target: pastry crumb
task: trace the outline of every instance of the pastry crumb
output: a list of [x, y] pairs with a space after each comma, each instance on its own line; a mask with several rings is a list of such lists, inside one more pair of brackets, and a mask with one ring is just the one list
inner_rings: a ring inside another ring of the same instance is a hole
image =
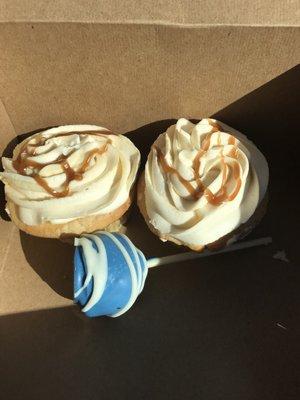
[[276, 324], [275, 325], [280, 328], [284, 330], [288, 330], [288, 328], [281, 323], [280, 322], [276, 322]]
[[277, 251], [273, 256], [274, 259], [277, 259], [281, 261], [288, 262], [289, 262], [289, 259], [288, 259], [284, 250], [279, 250], [281, 251]]

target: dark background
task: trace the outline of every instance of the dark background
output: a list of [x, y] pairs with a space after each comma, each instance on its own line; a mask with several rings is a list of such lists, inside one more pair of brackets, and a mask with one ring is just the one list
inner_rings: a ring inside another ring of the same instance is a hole
[[[130, 311], [118, 319], [103, 318], [88, 319], [75, 307], [33, 312], [0, 317], [0, 399], [178, 399], [182, 400], [195, 399], [283, 400], [300, 399], [300, 328], [299, 201], [299, 140], [300, 68], [296, 67], [218, 112], [215, 117], [241, 131], [254, 141], [266, 156], [270, 165], [269, 208], [266, 216], [250, 237], [273, 236], [273, 245], [208, 258], [181, 264], [164, 266], [149, 272], [144, 292]], [[71, 268], [66, 272], [68, 279], [58, 279], [62, 268], [55, 268], [65, 254], [66, 245], [57, 241], [49, 241], [21, 234], [21, 242], [28, 262], [52, 288], [62, 295], [71, 297]], [[129, 233], [136, 238], [135, 242], [149, 257], [160, 242], [148, 230], [135, 208], [129, 226]], [[174, 121], [173, 120], [155, 122], [130, 133], [130, 138], [142, 149], [145, 157], [154, 138]], [[157, 255], [178, 251], [173, 245], [160, 243]], [[33, 245], [49, 249], [37, 258], [30, 249]], [[289, 263], [272, 257], [278, 250], [285, 250]], [[140, 228], [147, 233], [138, 235]]]

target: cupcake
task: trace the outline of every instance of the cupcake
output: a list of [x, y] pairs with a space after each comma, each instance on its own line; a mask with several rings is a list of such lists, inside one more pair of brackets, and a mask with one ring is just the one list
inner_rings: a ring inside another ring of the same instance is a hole
[[12, 159], [2, 157], [4, 172], [0, 173], [0, 179], [5, 183], [6, 209], [12, 220], [21, 230], [36, 236], [57, 238], [63, 235], [76, 235], [86, 232], [92, 232], [99, 229], [117, 231], [121, 225], [120, 221], [132, 202], [133, 189], [140, 160], [140, 152], [127, 137], [113, 133], [105, 128], [92, 125], [70, 125], [57, 127], [39, 132], [31, 136], [18, 145], [14, 150]]
[[160, 135], [152, 146], [145, 167], [138, 184], [138, 205], [150, 229], [162, 240], [186, 246], [196, 251], [202, 251], [205, 247], [216, 249], [225, 246], [250, 232], [263, 216], [266, 206], [268, 179], [268, 165], [266, 159], [256, 146], [241, 133], [219, 121], [212, 119], [203, 119], [196, 125], [183, 118]]

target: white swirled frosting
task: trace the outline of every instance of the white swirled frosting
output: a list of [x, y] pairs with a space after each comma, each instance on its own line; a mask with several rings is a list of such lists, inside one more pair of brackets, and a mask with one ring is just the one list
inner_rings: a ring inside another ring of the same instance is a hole
[[145, 204], [149, 222], [159, 233], [162, 240], [172, 238], [193, 248], [206, 245], [215, 241], [234, 230], [250, 218], [265, 195], [268, 183], [268, 165], [265, 158], [255, 145], [239, 132], [220, 122], [210, 119], [203, 119], [196, 125], [187, 120], [182, 118], [174, 125], [169, 127], [166, 132], [160, 135], [153, 145], [148, 158], [145, 169]]
[[[140, 160], [140, 155], [139, 151], [128, 138], [122, 135], [111, 134], [107, 129], [93, 125], [70, 125], [50, 129], [40, 132], [32, 136], [25, 142], [27, 163], [32, 164], [20, 170], [20, 162], [16, 168], [16, 160], [20, 152], [24, 151], [24, 141], [15, 150], [13, 159], [2, 158], [4, 172], [0, 174], [0, 178], [5, 184], [5, 191], [7, 200], [15, 203], [18, 216], [21, 221], [29, 225], [36, 225], [44, 222], [63, 223], [85, 216], [105, 214], [112, 212], [126, 202], [135, 179]], [[66, 180], [70, 180], [65, 195], [54, 197], [53, 193], [60, 195], [66, 187]], [[75, 178], [67, 178], [70, 172], [77, 174]], [[45, 187], [40, 184], [41, 177]], [[67, 164], [60, 161], [65, 160]], [[20, 159], [22, 163], [22, 153]]]

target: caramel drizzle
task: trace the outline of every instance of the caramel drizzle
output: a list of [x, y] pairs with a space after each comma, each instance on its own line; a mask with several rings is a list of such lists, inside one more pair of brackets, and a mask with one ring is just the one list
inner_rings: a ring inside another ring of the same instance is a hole
[[158, 159], [165, 173], [175, 174], [179, 180], [187, 190], [188, 192], [192, 194], [193, 193], [195, 189], [193, 187], [190, 182], [183, 178], [177, 170], [169, 165], [166, 161], [164, 156], [162, 152], [159, 148], [155, 147], [157, 153]]
[[[213, 194], [203, 183], [200, 177], [200, 173], [201, 157], [207, 152], [210, 147], [211, 139], [214, 132], [220, 131], [219, 125], [209, 119], [212, 129], [204, 139], [198, 152], [193, 161], [193, 166], [194, 176], [196, 183], [196, 188], [194, 188], [190, 182], [183, 178], [177, 170], [168, 164], [161, 150], [155, 146], [159, 162], [162, 168], [165, 173], [175, 174], [180, 181], [194, 199], [198, 199], [204, 195], [208, 202], [209, 203], [215, 206], [227, 201], [232, 201], [237, 195], [241, 187], [240, 167], [237, 161], [235, 161], [232, 167], [232, 173], [235, 182], [235, 188], [229, 195], [227, 192], [227, 171], [231, 166], [227, 164], [224, 159], [223, 148], [221, 152], [222, 176], [222, 181], [221, 186], [217, 193]], [[237, 149], [235, 146], [227, 155], [232, 158], [237, 159]], [[236, 139], [230, 134], [227, 145], [236, 145]], [[220, 147], [221, 144], [221, 139], [219, 133], [217, 143]]]
[[236, 144], [236, 140], [234, 136], [230, 135], [229, 134], [228, 145], [235, 145]]
[[[97, 155], [101, 155], [107, 151], [108, 144], [112, 143], [109, 138], [101, 148], [94, 149], [87, 153], [80, 168], [76, 171], [70, 166], [67, 160], [68, 158], [75, 150], [66, 155], [61, 155], [56, 159], [46, 164], [43, 164], [27, 158], [34, 155], [34, 150], [31, 149], [45, 144], [46, 140], [55, 137], [62, 137], [76, 134], [101, 136], [108, 135], [117, 135], [109, 131], [103, 131], [99, 132], [91, 131], [86, 131], [82, 132], [71, 132], [54, 135], [49, 138], [45, 137], [38, 137], [38, 142], [33, 144], [29, 143], [31, 139], [24, 143], [17, 158], [12, 163], [14, 168], [19, 174], [32, 177], [44, 190], [54, 197], [60, 198], [69, 195], [69, 185], [72, 180], [83, 180], [83, 175], [87, 169], [92, 158]], [[66, 178], [61, 191], [57, 191], [49, 186], [45, 179], [39, 175], [42, 168], [54, 164], [59, 164], [63, 170], [66, 176]], [[28, 167], [32, 167], [36, 170], [30, 175], [25, 174]]]

